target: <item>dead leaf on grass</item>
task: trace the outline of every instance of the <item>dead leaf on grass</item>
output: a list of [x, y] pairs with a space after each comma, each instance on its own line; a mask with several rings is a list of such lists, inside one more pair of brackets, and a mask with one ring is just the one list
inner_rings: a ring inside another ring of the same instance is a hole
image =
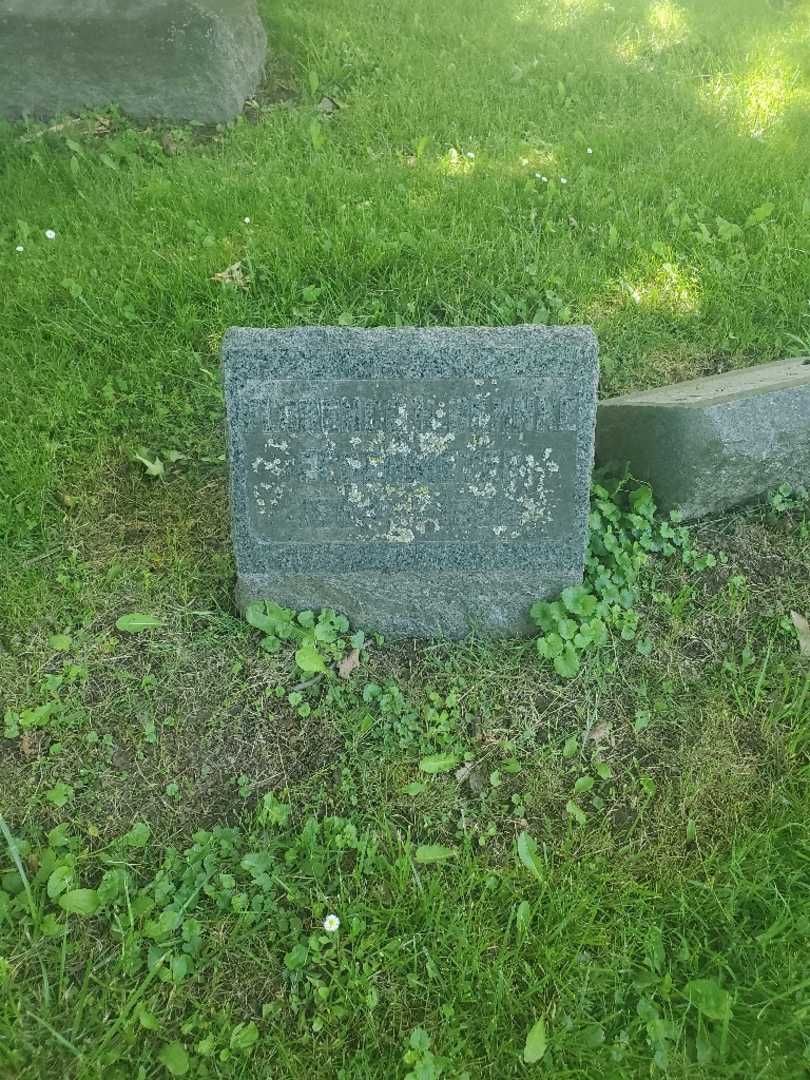
[[804, 616], [795, 611], [791, 611], [791, 617], [798, 636], [799, 644], [799, 649], [802, 656], [810, 658], [810, 624]]
[[19, 749], [24, 756], [29, 758], [37, 755], [38, 749], [35, 739], [28, 730], [21, 735], [19, 743]]
[[468, 762], [460, 766], [455, 772], [455, 779], [460, 783], [466, 782], [475, 766], [475, 761], [471, 762]]
[[27, 143], [35, 140], [41, 138], [46, 135], [60, 132], [64, 130], [66, 126], [76, 124], [74, 118], [69, 120], [52, 125], [46, 128], [20, 137], [20, 143]]
[[355, 648], [338, 664], [338, 674], [343, 679], [348, 679], [352, 671], [360, 665], [360, 654], [359, 649]]
[[247, 288], [247, 282], [242, 267], [241, 261], [238, 261], [221, 272], [214, 274], [210, 280], [239, 288]]
[[485, 778], [485, 773], [483, 769], [479, 767], [477, 762], [473, 761], [464, 764], [455, 771], [454, 775], [459, 784], [467, 783], [472, 794], [479, 795], [484, 786]]
[[609, 724], [603, 721], [598, 723], [590, 730], [589, 739], [593, 742], [598, 744], [606, 739], [609, 734]]

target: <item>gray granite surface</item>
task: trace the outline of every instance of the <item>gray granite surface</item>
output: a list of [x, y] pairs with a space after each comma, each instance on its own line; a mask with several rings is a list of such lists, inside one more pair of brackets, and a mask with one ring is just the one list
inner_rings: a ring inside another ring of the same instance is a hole
[[597, 365], [596, 340], [588, 329], [523, 326], [506, 328], [359, 329], [320, 327], [273, 330], [231, 329], [222, 344], [228, 418], [233, 526], [240, 605], [265, 597], [294, 608], [333, 607], [347, 614], [354, 623], [395, 636], [463, 636], [470, 633], [509, 635], [528, 630], [527, 610], [535, 599], [554, 595], [582, 578], [593, 451]]
[[597, 464], [615, 471], [623, 470], [627, 463], [635, 477], [650, 482], [662, 510], [678, 509], [687, 518], [696, 518], [756, 499], [785, 481], [793, 485], [810, 485], [810, 358], [798, 358], [774, 362], [601, 401], [597, 424]]
[[57, 114], [115, 105], [135, 117], [157, 117], [205, 122], [225, 122], [237, 115], [259, 84], [265, 62], [266, 36], [254, 0], [0, 0], [0, 117], [45, 119]]

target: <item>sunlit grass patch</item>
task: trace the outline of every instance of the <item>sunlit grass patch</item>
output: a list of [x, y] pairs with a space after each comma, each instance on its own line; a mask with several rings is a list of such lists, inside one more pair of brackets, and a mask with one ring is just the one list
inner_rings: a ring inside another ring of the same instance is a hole
[[611, 13], [615, 8], [604, 0], [520, 0], [515, 10], [514, 17], [517, 24], [540, 23], [551, 29], [568, 29], [576, 26], [577, 22], [587, 15], [606, 13]]
[[623, 290], [633, 303], [642, 307], [647, 306], [656, 311], [677, 315], [687, 315], [694, 314], [699, 310], [700, 296], [700, 284], [689, 271], [668, 261], [664, 261], [646, 277], [636, 281], [626, 281], [622, 283]]
[[738, 74], [721, 73], [708, 80], [702, 91], [703, 101], [733, 124], [740, 133], [756, 139], [763, 138], [781, 122], [790, 107], [797, 106], [804, 108], [810, 118], [810, 91], [803, 84], [800, 68], [787, 66], [776, 52], [759, 59], [753, 66]]
[[690, 24], [688, 12], [680, 5], [667, 0], [661, 0], [650, 4], [646, 11], [644, 19], [630, 31], [625, 33], [615, 44], [615, 54], [623, 63], [649, 65], [659, 56], [667, 50], [684, 44], [690, 37]]
[[661, 47], [684, 40], [687, 32], [688, 16], [684, 8], [671, 0], [658, 0], [650, 5], [647, 16], [647, 20], [656, 41]]

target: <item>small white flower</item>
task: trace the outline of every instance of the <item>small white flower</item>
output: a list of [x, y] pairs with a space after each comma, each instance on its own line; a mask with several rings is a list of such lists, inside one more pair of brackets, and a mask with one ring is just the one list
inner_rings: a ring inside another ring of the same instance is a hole
[[57, 236], [56, 232], [52, 229], [46, 229], [45, 232], [45, 237], [50, 240], [54, 240]]
[[474, 160], [475, 156], [475, 152], [468, 151], [465, 156], [470, 160]]
[[590, 147], [589, 146], [586, 150], [586, 152], [588, 155], [592, 155], [593, 153], [593, 149]]
[[544, 175], [540, 177], [540, 178], [542, 182], [546, 183], [548, 182], [548, 178]]
[[529, 160], [526, 158], [521, 158], [520, 161], [521, 166], [525, 167], [529, 165]]
[[324, 930], [330, 933], [334, 933], [340, 928], [340, 920], [338, 916], [334, 914], [328, 914], [323, 922]]
[[246, 225], [250, 225], [251, 223], [251, 218], [246, 216], [243, 220]]
[[564, 185], [565, 184], [568, 182], [566, 177], [560, 177], [560, 183]]
[[15, 249], [17, 253], [21, 253], [25, 250], [24, 249], [23, 245], [17, 245]]

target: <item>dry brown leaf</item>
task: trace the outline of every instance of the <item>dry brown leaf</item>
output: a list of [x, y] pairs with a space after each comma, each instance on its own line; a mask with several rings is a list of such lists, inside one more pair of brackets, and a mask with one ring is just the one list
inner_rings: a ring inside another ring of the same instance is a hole
[[67, 125], [75, 124], [76, 120], [70, 119], [70, 120], [52, 125], [46, 128], [20, 137], [20, 143], [27, 143], [41, 138], [46, 135], [63, 131]]
[[34, 757], [37, 753], [37, 746], [31, 732], [27, 731], [20, 736], [19, 748], [22, 754], [26, 757]]
[[486, 781], [486, 773], [484, 769], [480, 767], [470, 773], [468, 780], [470, 791], [475, 795], [479, 795], [485, 787]]
[[456, 771], [454, 775], [456, 780], [460, 783], [467, 781], [476, 764], [473, 760], [472, 762], [463, 763]]
[[591, 730], [589, 734], [590, 740], [597, 744], [605, 740], [609, 733], [609, 724], [603, 721], [596, 724]]
[[810, 658], [810, 625], [806, 617], [795, 611], [791, 611], [791, 617], [798, 636], [800, 653], [803, 656]]
[[341, 678], [348, 679], [352, 671], [359, 666], [360, 660], [360, 654], [359, 649], [355, 648], [338, 664], [338, 673]]
[[477, 762], [473, 761], [461, 765], [455, 772], [455, 778], [460, 784], [467, 783], [472, 794], [479, 795], [485, 783], [485, 771], [479, 766]]
[[214, 274], [210, 280], [240, 288], [247, 288], [247, 283], [242, 268], [241, 260], [224, 269], [224, 271]]

